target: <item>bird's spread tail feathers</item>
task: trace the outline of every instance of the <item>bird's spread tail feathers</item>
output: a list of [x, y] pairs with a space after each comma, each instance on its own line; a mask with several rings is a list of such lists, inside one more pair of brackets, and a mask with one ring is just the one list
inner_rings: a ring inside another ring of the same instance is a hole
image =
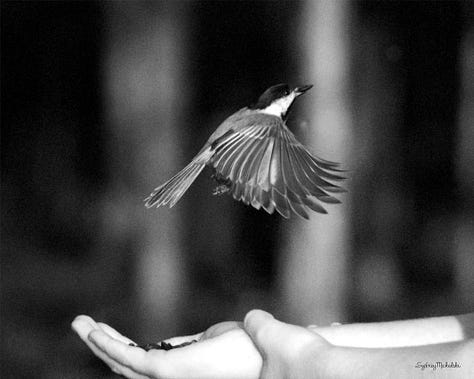
[[205, 150], [194, 158], [187, 166], [161, 186], [157, 187], [145, 200], [145, 205], [148, 209], [155, 206], [159, 207], [163, 205], [169, 205], [170, 208], [174, 206], [180, 199], [204, 168], [207, 157], [208, 158], [210, 151]]

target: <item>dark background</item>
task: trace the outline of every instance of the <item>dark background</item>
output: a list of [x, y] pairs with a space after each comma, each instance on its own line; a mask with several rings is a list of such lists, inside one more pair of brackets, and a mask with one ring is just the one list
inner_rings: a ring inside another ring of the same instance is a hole
[[[276, 83], [306, 84], [310, 51], [303, 46], [305, 2], [1, 2], [1, 276], [2, 378], [60, 378], [95, 377], [109, 373], [69, 330], [73, 317], [84, 313], [111, 324], [134, 339], [148, 342], [178, 334], [197, 332], [223, 319], [241, 319], [250, 308], [263, 308], [290, 322], [371, 321], [472, 312], [474, 307], [474, 148], [474, 9], [469, 2], [352, 2], [342, 6], [345, 16], [343, 54], [348, 57], [343, 101], [351, 117], [346, 129], [351, 140], [339, 139], [344, 155], [328, 151], [320, 156], [341, 162], [349, 170], [348, 193], [342, 197], [344, 205], [328, 208], [329, 215], [312, 214], [312, 220], [330, 220], [340, 210], [348, 226], [341, 235], [344, 273], [335, 313], [288, 306], [285, 278], [292, 277], [282, 257], [298, 261], [299, 254], [331, 255], [332, 251], [295, 251], [284, 242], [303, 221], [282, 219], [236, 202], [229, 197], [214, 198], [208, 172], [202, 175], [174, 209], [146, 210], [141, 200], [188, 161], [224, 117], [254, 100], [266, 88]], [[312, 129], [313, 115], [322, 111], [311, 102], [331, 95], [315, 84], [315, 92], [305, 95], [304, 106], [297, 106], [288, 124], [304, 139], [300, 121], [305, 117]], [[318, 269], [338, 273], [339, 261]], [[306, 144], [317, 153], [309, 138]]]

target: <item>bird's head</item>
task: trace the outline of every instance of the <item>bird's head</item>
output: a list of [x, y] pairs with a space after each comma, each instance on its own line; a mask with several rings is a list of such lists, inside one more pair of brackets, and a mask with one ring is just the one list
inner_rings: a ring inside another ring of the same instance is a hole
[[257, 110], [262, 113], [273, 115], [278, 117], [285, 118], [290, 107], [296, 98], [304, 93], [314, 86], [308, 85], [297, 87], [290, 91], [288, 84], [278, 84], [269, 88], [261, 95], [256, 103], [249, 107], [251, 109]]

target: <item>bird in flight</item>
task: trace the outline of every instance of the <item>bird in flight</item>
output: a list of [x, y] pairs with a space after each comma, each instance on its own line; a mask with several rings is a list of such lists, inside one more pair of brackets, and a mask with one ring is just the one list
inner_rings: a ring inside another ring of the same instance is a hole
[[234, 199], [258, 209], [262, 208], [271, 215], [275, 210], [285, 218], [289, 218], [292, 212], [309, 220], [308, 209], [321, 213], [328, 213], [320, 203], [335, 204], [341, 202], [330, 194], [345, 192], [345, 190], [332, 182], [344, 179], [340, 174], [339, 164], [318, 158], [310, 153], [296, 138], [286, 125], [286, 120], [291, 106], [295, 99], [310, 89], [312, 85], [297, 87], [291, 90], [287, 84], [278, 84], [267, 89], [254, 104], [241, 109], [222, 122], [199, 152], [186, 167], [166, 182], [157, 188], [145, 199], [146, 207], [175, 206], [206, 165], [214, 171], [212, 177], [218, 184], [213, 194], [231, 193]]

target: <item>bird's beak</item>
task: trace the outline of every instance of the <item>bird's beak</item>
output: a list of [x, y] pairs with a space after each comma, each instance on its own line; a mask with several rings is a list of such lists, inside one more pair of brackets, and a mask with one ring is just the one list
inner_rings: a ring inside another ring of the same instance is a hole
[[301, 95], [313, 87], [313, 85], [303, 85], [305, 86], [297, 87], [294, 90], [294, 91], [297, 97]]

